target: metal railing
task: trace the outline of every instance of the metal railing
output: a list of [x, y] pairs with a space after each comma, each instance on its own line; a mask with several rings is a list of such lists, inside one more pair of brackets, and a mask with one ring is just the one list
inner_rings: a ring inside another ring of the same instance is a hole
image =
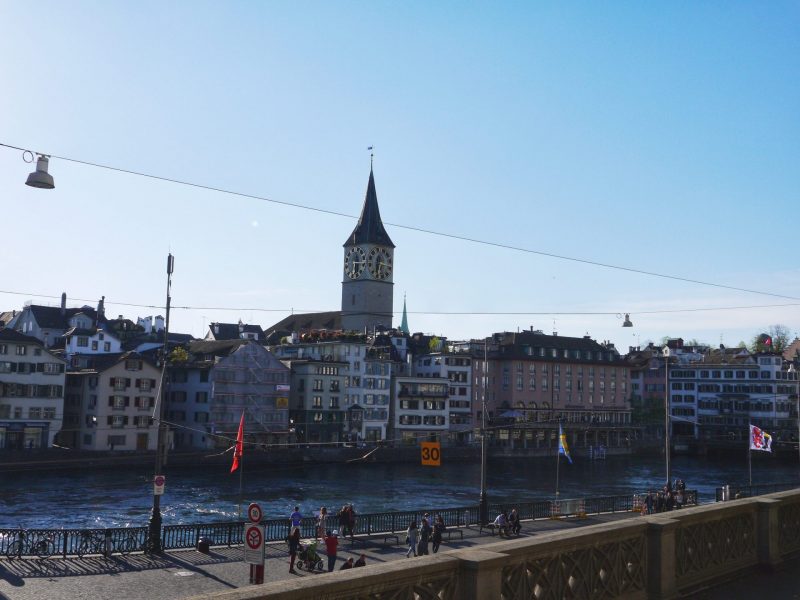
[[[43, 556], [31, 541], [45, 539], [54, 556], [64, 557], [98, 553], [96, 544], [87, 549], [84, 544], [86, 539], [100, 539], [107, 540], [102, 549], [109, 553], [147, 552], [148, 526], [140, 527], [80, 529], [0, 529], [0, 557], [20, 557]], [[362, 539], [368, 536], [404, 532], [412, 521], [419, 523], [427, 512], [432, 517], [441, 515], [448, 527], [468, 527], [479, 524], [479, 505], [467, 506], [357, 514], [354, 527], [354, 536]], [[163, 526], [161, 537], [163, 550], [171, 550], [195, 548], [202, 537], [208, 539], [213, 546], [237, 546], [243, 543], [243, 521], [171, 525]], [[578, 502], [566, 499], [558, 501], [561, 517], [600, 513], [633, 511], [634, 507], [634, 494], [583, 498]], [[554, 502], [549, 500], [492, 503], [488, 506], [491, 515], [516, 508], [522, 520], [549, 519]], [[262, 520], [266, 542], [283, 542], [290, 534], [290, 522], [288, 518]], [[304, 517], [301, 523], [301, 537], [316, 537], [317, 517]], [[342, 529], [338, 515], [328, 514], [327, 530]], [[685, 505], [697, 504], [697, 492], [687, 489]], [[24, 543], [13, 545], [22, 538]]]
[[716, 502], [744, 498], [777, 492], [791, 490], [800, 487], [800, 483], [796, 482], [784, 482], [780, 483], [774, 483], [751, 485], [746, 484], [740, 485], [729, 484], [715, 489], [715, 498]]

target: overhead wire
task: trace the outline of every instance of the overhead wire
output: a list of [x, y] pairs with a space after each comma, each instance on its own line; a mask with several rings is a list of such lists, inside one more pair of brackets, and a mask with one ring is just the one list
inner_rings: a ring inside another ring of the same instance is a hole
[[[409, 310], [405, 312], [410, 315], [450, 316], [621, 316], [624, 311], [439, 311]], [[632, 315], [647, 315], [738, 310], [791, 307], [800, 306], [800, 302], [792, 303], [764, 304], [731, 306], [701, 307], [633, 311], [625, 309], [624, 313]], [[170, 305], [171, 310], [206, 311], [254, 312], [285, 313], [297, 314], [336, 311], [314, 309], [292, 308], [274, 308], [252, 307]], [[104, 298], [104, 304], [109, 305], [165, 310], [164, 305], [127, 302]], [[0, 290], [0, 294], [4, 294], [37, 298], [60, 299], [60, 295], [4, 290]], [[96, 299], [74, 297], [70, 300], [82, 302], [96, 302]], [[393, 311], [393, 314], [402, 314], [403, 311]]]
[[[642, 269], [560, 254], [554, 252], [539, 250], [452, 233], [438, 231], [421, 227], [384, 221], [384, 225], [435, 236], [535, 255], [608, 269], [716, 288], [800, 301], [799, 297], [734, 286]], [[173, 178], [166, 177], [89, 161], [49, 153], [35, 152], [57, 159], [84, 165], [165, 182], [239, 197], [351, 219], [357, 219], [355, 215], [293, 202], [286, 201]], [[0, 146], [24, 152], [33, 152], [28, 149], [0, 142]]]

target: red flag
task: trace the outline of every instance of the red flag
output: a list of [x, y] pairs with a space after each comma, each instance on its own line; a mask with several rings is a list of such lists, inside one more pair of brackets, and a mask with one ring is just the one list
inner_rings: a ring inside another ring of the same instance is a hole
[[243, 439], [244, 417], [244, 410], [243, 412], [240, 421], [234, 453], [232, 466], [230, 472], [232, 473], [238, 469], [239, 465], [239, 460], [243, 453]]

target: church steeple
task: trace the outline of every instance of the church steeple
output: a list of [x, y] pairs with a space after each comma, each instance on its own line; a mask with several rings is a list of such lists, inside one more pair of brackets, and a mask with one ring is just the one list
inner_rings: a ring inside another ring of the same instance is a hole
[[406, 297], [404, 293], [404, 303], [403, 307], [402, 320], [399, 329], [405, 334], [410, 336], [410, 332], [407, 319], [406, 301]]
[[388, 235], [383, 225], [379, 210], [373, 172], [371, 167], [365, 199], [359, 220], [355, 228], [344, 244], [344, 246], [363, 244], [372, 244], [394, 248], [395, 246]]

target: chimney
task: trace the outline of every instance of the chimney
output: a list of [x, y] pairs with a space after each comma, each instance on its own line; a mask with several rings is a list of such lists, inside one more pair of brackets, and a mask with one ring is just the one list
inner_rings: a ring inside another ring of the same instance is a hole
[[67, 296], [65, 292], [63, 292], [61, 296], [60, 312], [62, 316], [64, 316], [66, 312], [66, 304]]

